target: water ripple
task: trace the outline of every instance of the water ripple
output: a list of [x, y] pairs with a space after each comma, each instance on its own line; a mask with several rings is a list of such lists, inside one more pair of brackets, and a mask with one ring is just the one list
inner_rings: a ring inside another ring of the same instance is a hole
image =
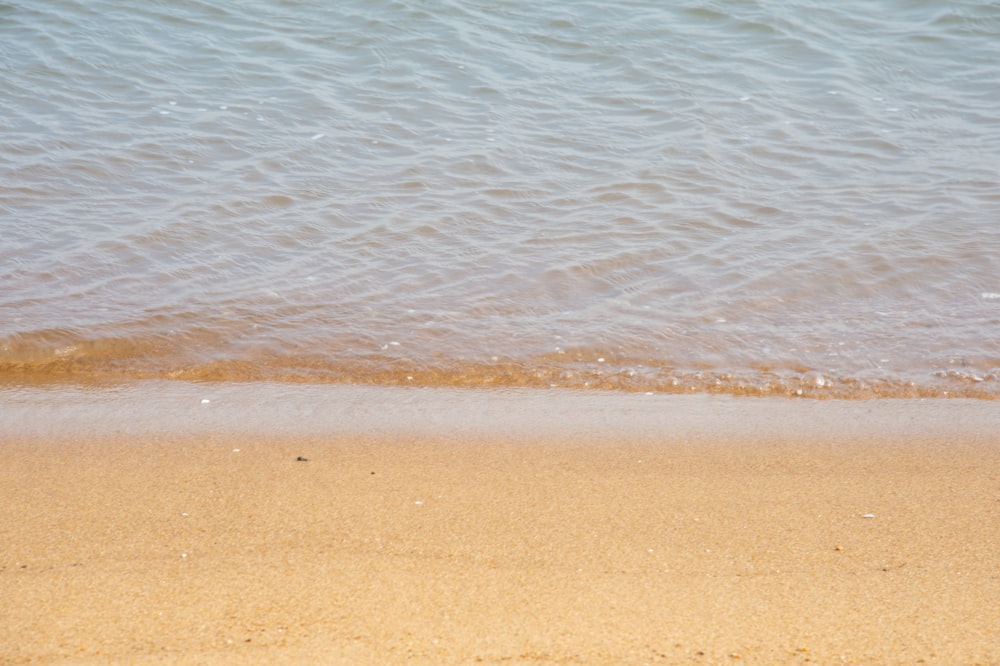
[[438, 3], [398, 0], [317, 5], [261, 0], [236, 5], [195, 0], [127, 8], [105, 1], [54, 0], [43, 4], [16, 2], [0, 7], [0, 63], [6, 84], [0, 105], [0, 376], [164, 377], [535, 385], [828, 396], [998, 394], [1000, 308], [987, 294], [1000, 293], [999, 87], [1000, 11], [994, 4], [969, 0], [944, 5], [897, 0], [882, 5], [748, 2], [628, 3]]

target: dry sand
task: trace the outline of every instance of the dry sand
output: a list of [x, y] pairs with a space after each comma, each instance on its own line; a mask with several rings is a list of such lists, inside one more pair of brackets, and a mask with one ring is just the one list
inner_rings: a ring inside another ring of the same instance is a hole
[[[121, 411], [121, 399], [76, 412], [80, 424], [102, 422], [105, 428], [72, 430], [65, 419], [40, 435], [45, 404], [53, 414], [68, 399], [59, 393], [7, 401], [7, 435], [0, 445], [0, 663], [645, 664], [731, 663], [1000, 664], [1000, 450], [993, 404], [956, 402], [811, 403], [788, 401], [663, 402], [622, 415], [618, 397], [602, 399], [613, 408], [573, 410], [573, 397], [556, 397], [546, 411], [573, 415], [570, 420], [534, 415], [506, 431], [489, 419], [505, 413], [516, 424], [516, 406], [480, 396], [475, 410], [438, 395], [423, 402], [393, 427], [376, 431], [355, 421], [323, 432], [236, 432], [200, 422], [200, 434], [146, 422], [139, 432], [114, 433], [107, 415]], [[672, 428], [655, 421], [665, 405], [680, 405]], [[232, 409], [250, 414], [252, 389]], [[435, 409], [453, 417], [414, 422]], [[519, 395], [523, 409], [543, 394]]]

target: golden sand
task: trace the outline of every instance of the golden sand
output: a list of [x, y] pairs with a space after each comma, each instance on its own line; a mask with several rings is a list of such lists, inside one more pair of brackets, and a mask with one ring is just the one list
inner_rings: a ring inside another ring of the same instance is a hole
[[962, 437], [811, 436], [807, 441], [745, 431], [710, 438], [662, 434], [472, 435], [428, 434], [193, 434], [17, 436], [0, 443], [0, 663], [663, 664], [1000, 663], [1000, 443], [956, 428]]

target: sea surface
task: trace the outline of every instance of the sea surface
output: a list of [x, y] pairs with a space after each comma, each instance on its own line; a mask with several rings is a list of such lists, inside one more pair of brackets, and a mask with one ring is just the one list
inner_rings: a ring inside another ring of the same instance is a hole
[[1000, 4], [992, 1], [634, 0], [615, 2], [499, 0], [201, 1], [17, 0], [0, 4], [0, 384], [95, 383], [153, 379], [484, 387], [520, 386], [822, 397], [1000, 397]]

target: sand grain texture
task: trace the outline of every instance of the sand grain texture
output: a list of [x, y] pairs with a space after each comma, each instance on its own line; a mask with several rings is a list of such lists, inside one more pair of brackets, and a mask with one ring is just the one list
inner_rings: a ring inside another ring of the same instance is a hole
[[654, 436], [622, 439], [604, 434], [558, 438], [356, 435], [182, 435], [16, 438], [0, 445], [0, 663], [473, 663], [518, 664], [727, 663], [1000, 664], [1000, 449], [987, 439], [779, 439], [746, 435], [714, 440]]

